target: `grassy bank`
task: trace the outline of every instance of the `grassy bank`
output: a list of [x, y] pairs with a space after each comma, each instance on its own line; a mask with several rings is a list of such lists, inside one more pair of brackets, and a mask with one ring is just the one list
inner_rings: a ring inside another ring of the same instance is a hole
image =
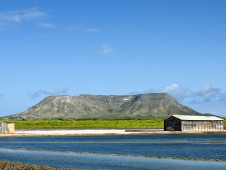
[[124, 129], [131, 128], [163, 128], [164, 124], [164, 120], [162, 119], [153, 119], [149, 120], [32, 120], [14, 121], [16, 129], [75, 129], [73, 128], [82, 129], [95, 129], [99, 128], [103, 129], [107, 129], [111, 128], [115, 129], [126, 128]]

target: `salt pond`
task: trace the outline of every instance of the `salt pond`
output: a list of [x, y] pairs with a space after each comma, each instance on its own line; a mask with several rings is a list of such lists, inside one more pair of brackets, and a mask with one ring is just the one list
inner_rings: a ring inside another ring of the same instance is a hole
[[[36, 137], [4, 137], [0, 138], [0, 159], [3, 160], [14, 161], [26, 163], [38, 164], [61, 168], [74, 168], [72, 167], [83, 168], [110, 169], [151, 169], [156, 170], [161, 169], [194, 169], [212, 169], [226, 170], [226, 134], [179, 134], [177, 135], [139, 135], [117, 136], [88, 136]], [[192, 159], [196, 159], [196, 161], [190, 160]]]

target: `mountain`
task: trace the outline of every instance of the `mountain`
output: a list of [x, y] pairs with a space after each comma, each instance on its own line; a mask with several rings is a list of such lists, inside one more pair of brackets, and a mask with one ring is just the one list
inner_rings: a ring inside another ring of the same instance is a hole
[[148, 94], [128, 95], [91, 95], [69, 96], [53, 96], [47, 97], [37, 104], [30, 108], [24, 112], [6, 117], [11, 120], [16, 119], [69, 119], [137, 119], [160, 118], [165, 118], [169, 116], [174, 114], [191, 115], [197, 115], [201, 114], [197, 112], [188, 107], [184, 106], [180, 104], [172, 97], [168, 94], [164, 93], [152, 93]]

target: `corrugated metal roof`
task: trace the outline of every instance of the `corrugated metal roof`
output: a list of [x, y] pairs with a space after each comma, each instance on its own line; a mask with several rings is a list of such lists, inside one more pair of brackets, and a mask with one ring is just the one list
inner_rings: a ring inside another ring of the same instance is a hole
[[200, 116], [186, 115], [172, 115], [175, 117], [181, 120], [224, 120], [220, 118], [215, 116]]

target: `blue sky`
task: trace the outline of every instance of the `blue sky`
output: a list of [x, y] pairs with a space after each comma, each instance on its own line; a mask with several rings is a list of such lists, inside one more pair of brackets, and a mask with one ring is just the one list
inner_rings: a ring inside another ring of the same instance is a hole
[[211, 113], [226, 117], [226, 82], [225, 78], [226, 70], [226, 1], [222, 0], [145, 0], [42, 0], [26, 0], [22, 1], [12, 0], [0, 0], [0, 55], [1, 59], [0, 66], [0, 116], [18, 113], [37, 103], [47, 96], [53, 95], [108, 94], [121, 95], [156, 92], [168, 92], [181, 103], [203, 113]]

